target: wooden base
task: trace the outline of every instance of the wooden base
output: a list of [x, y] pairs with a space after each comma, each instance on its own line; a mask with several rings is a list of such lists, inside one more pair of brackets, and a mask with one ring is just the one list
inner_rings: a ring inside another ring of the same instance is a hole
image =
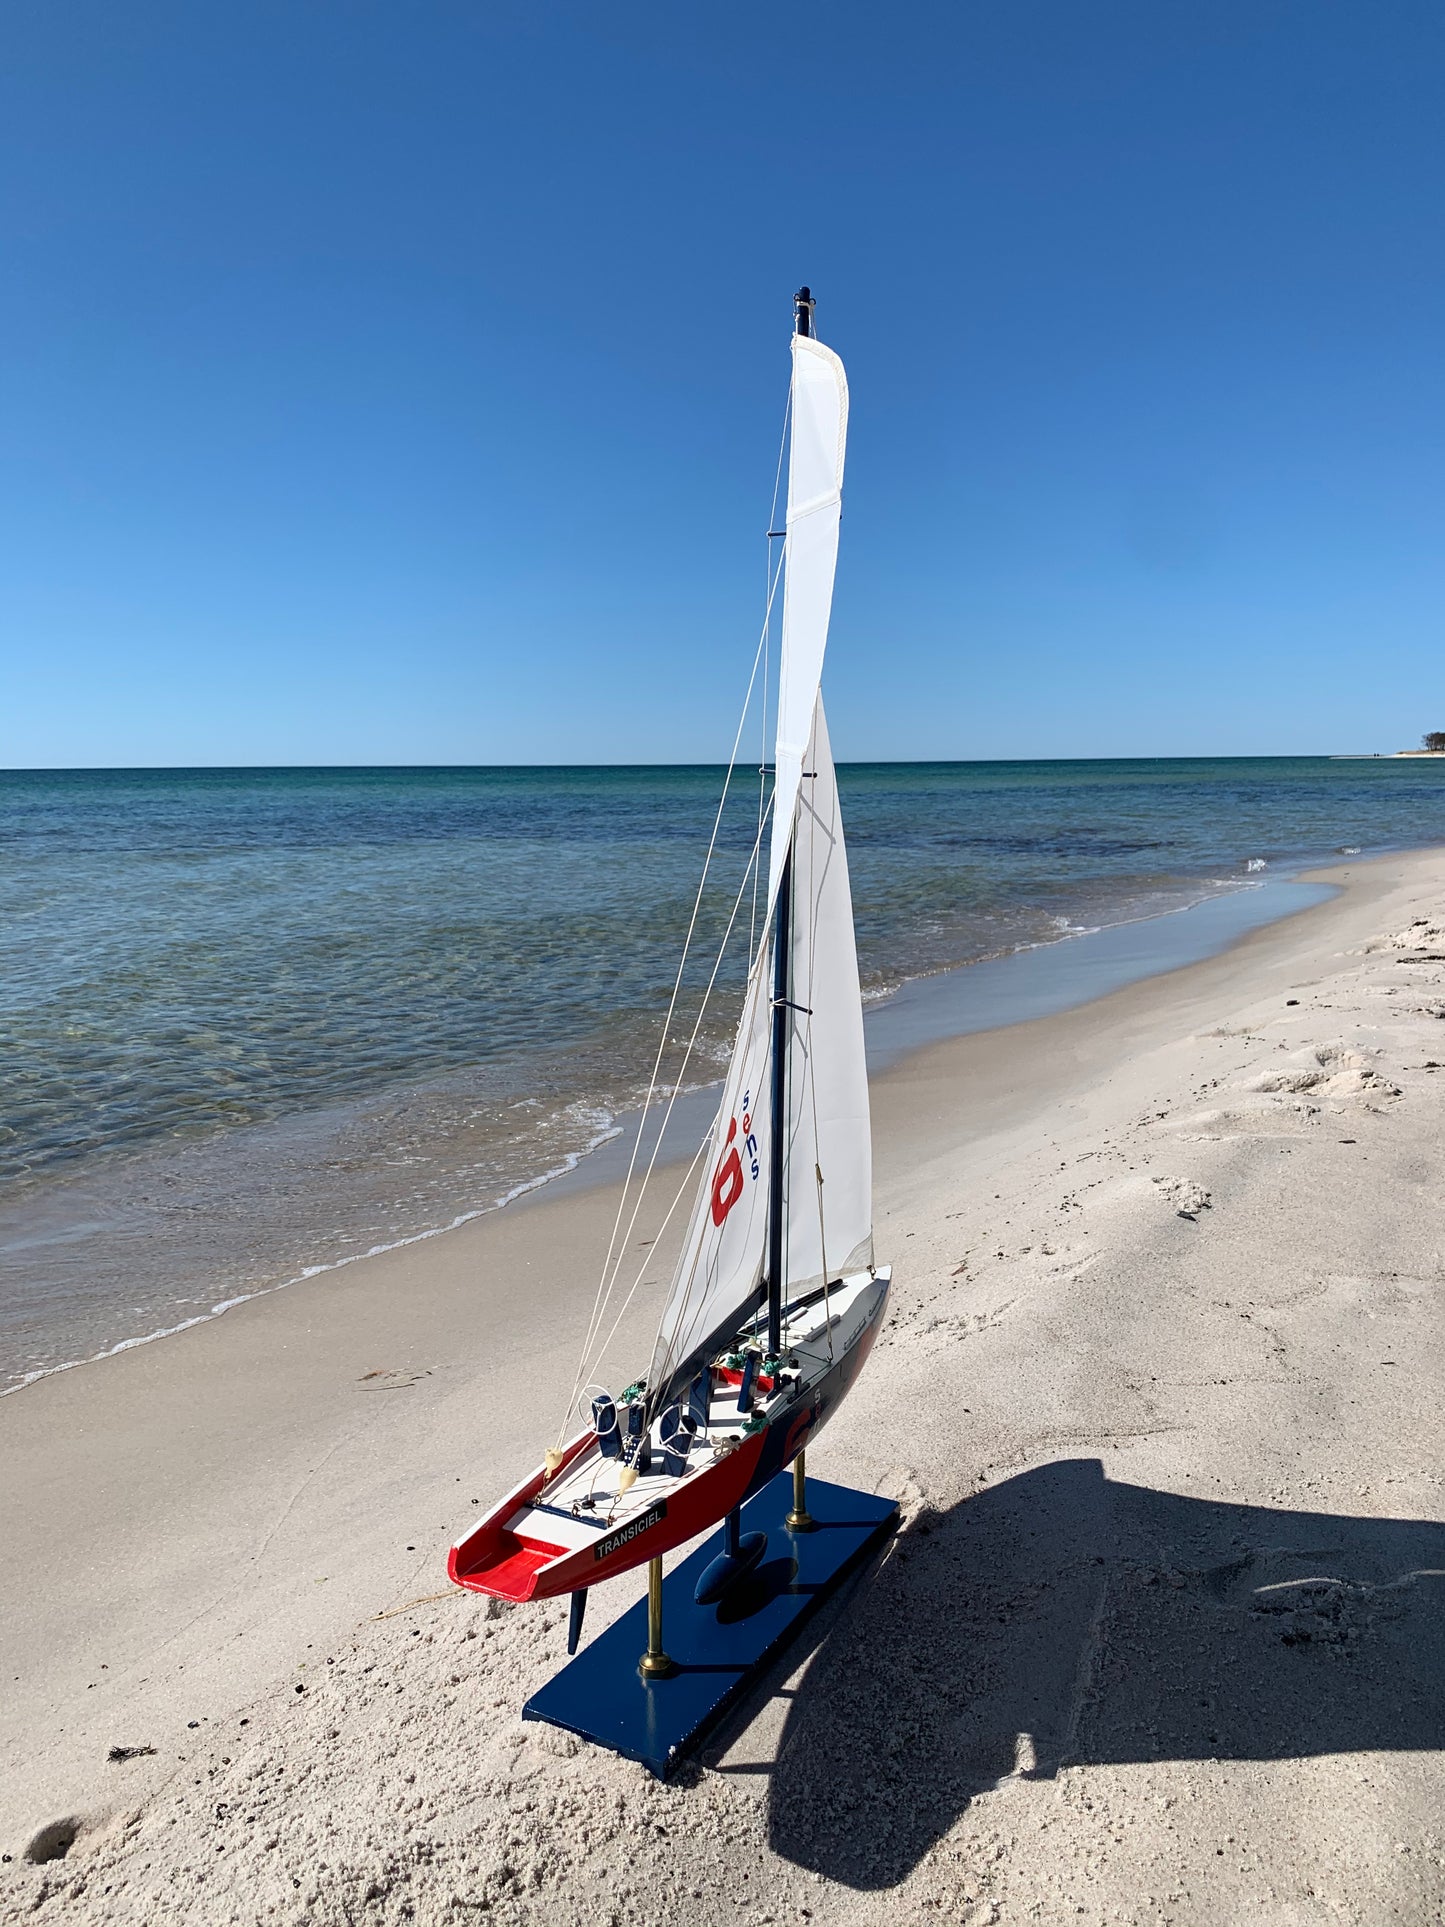
[[[897, 1526], [897, 1503], [811, 1478], [806, 1488], [811, 1528], [794, 1534], [785, 1523], [795, 1495], [792, 1474], [783, 1473], [743, 1506], [741, 1524], [768, 1537], [767, 1551], [722, 1599], [704, 1607], [693, 1597], [701, 1572], [724, 1551], [725, 1533], [714, 1533], [660, 1583], [661, 1639], [650, 1638], [648, 1599], [640, 1601], [567, 1664], [526, 1703], [522, 1717], [547, 1721], [643, 1764], [660, 1777], [665, 1776], [754, 1684], [806, 1621]], [[664, 1640], [671, 1673], [651, 1678], [639, 1669], [639, 1655]]]

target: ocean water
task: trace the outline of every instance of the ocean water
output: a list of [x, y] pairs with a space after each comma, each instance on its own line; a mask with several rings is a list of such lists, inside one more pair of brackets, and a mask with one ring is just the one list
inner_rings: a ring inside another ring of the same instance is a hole
[[[722, 780], [716, 768], [10, 772], [0, 784], [0, 1386], [133, 1341], [305, 1272], [454, 1223], [577, 1163], [644, 1091]], [[1224, 759], [1191, 761], [858, 765], [840, 771], [865, 991], [875, 1001], [909, 979], [1162, 912], [1334, 854], [1445, 841], [1445, 763], [1394, 760]], [[726, 1052], [756, 909], [745, 875], [757, 824], [757, 776], [736, 777], [666, 1067], [676, 1072], [716, 941], [737, 904], [734, 938], [685, 1075], [695, 1085], [715, 1077]]]

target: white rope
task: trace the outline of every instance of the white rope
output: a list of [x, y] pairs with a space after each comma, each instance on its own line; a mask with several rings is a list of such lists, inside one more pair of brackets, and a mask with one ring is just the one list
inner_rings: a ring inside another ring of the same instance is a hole
[[[557, 1449], [561, 1450], [571, 1409], [586, 1371], [589, 1357], [606, 1314], [627, 1247], [666, 1126], [665, 1116], [626, 1235], [619, 1246], [618, 1237], [646, 1127], [670, 1033], [731, 782], [761, 659], [763, 663], [763, 740], [766, 745], [767, 665], [772, 612], [777, 586], [784, 573], [781, 559], [776, 573], [769, 568], [763, 624], [725, 774], [723, 786], [656, 1055], [603, 1264], [572, 1390], [557, 1435]], [[791, 414], [792, 390], [791, 382], [780, 437], [768, 529], [773, 529]], [[754, 853], [760, 843], [765, 814], [760, 793], [758, 832]], [[710, 990], [721, 961], [721, 949], [708, 985]], [[757, 890], [754, 870], [754, 923]], [[754, 933], [750, 932], [749, 950], [751, 955]]]
[[[692, 1305], [686, 1321], [680, 1320], [663, 1356], [661, 1369], [657, 1376], [661, 1382], [671, 1376], [677, 1358], [680, 1354], [685, 1356], [695, 1332], [700, 1305]], [[702, 1258], [703, 1247], [700, 1241], [693, 1253], [692, 1261], [682, 1288], [682, 1301], [685, 1306], [689, 1303], [698, 1268]], [[744, 1003], [744, 1013], [751, 1007], [755, 977], [762, 968], [764, 959], [761, 953], [754, 961], [749, 977]], [[711, 1128], [703, 1145], [712, 1142]], [[661, 1338], [661, 1323], [658, 1336]]]
[[[635, 1227], [645, 1194], [659, 1155], [664, 1135], [678, 1096], [681, 1092], [687, 1067], [700, 1032], [709, 999], [716, 982], [743, 899], [748, 887], [749, 874], [756, 868], [768, 815], [765, 811], [763, 822], [759, 824], [748, 866], [735, 899], [713, 968], [703, 995], [692, 1031], [685, 1049], [681, 1066], [665, 1112], [622, 1247], [624, 1252]], [[636, 1290], [641, 1276], [639, 1272], [606, 1343], [610, 1344], [612, 1337]], [[711, 1128], [694, 1157], [688, 1176], [711, 1139]], [[675, 1199], [668, 1213], [668, 1221], [677, 1205]], [[593, 1363], [599, 1365], [602, 1353], [598, 1353]], [[620, 1272], [621, 1257], [619, 1253], [618, 1268]]]
[[[763, 640], [763, 672], [761, 714], [761, 735], [759, 761], [758, 823], [760, 828], [766, 811], [767, 788], [767, 741], [768, 685], [770, 658], [770, 611], [784, 562], [780, 556], [777, 572], [770, 575], [767, 600], [768, 617], [765, 621]], [[760, 873], [758, 868], [754, 873], [749, 938], [749, 957], [753, 956], [757, 943], [757, 909]]]
[[[768, 679], [771, 614], [779, 582], [785, 577], [786, 539], [775, 571], [772, 567], [770, 551], [766, 573], [767, 595], [761, 644], [764, 658], [759, 775], [758, 842], [760, 846], [764, 824], [771, 807], [771, 799], [767, 799]], [[684, 1356], [694, 1334], [701, 1306], [695, 1303], [678, 1323], [664, 1355], [659, 1377], [664, 1381], [670, 1375], [679, 1354]], [[757, 929], [757, 910], [761, 865], [755, 863], [749, 937], [750, 970], [743, 1011], [751, 1006], [754, 973], [760, 968], [768, 932], [759, 940]], [[790, 425], [793, 389], [790, 383], [778, 453], [768, 528], [774, 530]], [[701, 1256], [701, 1246], [694, 1255], [682, 1292], [684, 1305], [689, 1304]]]
[[[772, 610], [783, 567], [781, 558], [776, 573], [769, 568], [763, 625], [755, 655], [682, 952], [607, 1249], [571, 1395], [557, 1435], [557, 1448], [561, 1448], [570, 1412], [619, 1275], [626, 1248], [646, 1187], [646, 1177], [626, 1236], [619, 1247], [618, 1236], [669, 1037], [742, 736], [761, 659], [763, 663], [763, 741], [766, 746], [767, 666]], [[779, 446], [768, 526], [770, 532], [774, 525], [791, 413], [792, 387], [790, 382]], [[765, 816], [761, 792], [764, 777], [760, 771], [759, 843]], [[655, 1162], [662, 1135], [661, 1129], [648, 1172]], [[754, 927], [757, 890], [754, 870]], [[749, 937], [750, 956], [756, 928]]]
[[[654, 1098], [716, 844], [762, 653], [760, 637], [728, 765], [690, 920], [630, 1158], [578, 1366], [557, 1435], [557, 1448], [562, 1446], [569, 1417], [590, 1360], [645, 1193], [680, 1086], [674, 1086], [626, 1233], [619, 1244], [618, 1238], [647, 1123], [647, 1117]], [[740, 891], [709, 980], [709, 992], [715, 980], [742, 895]], [[748, 868], [753, 869], [761, 837], [761, 824]], [[696, 1024], [684, 1058], [684, 1070], [697, 1035]], [[742, 889], [746, 891], [749, 874], [745, 871]]]
[[[708, 1148], [711, 1132], [702, 1139], [681, 1181], [656, 1234], [654, 1246], [660, 1242], [682, 1198], [689, 1188], [699, 1162]], [[593, 1360], [594, 1367], [599, 1368], [611, 1345], [651, 1261], [650, 1257], [642, 1266], [633, 1282], [606, 1338], [602, 1343]]]
[[[641, 1212], [649, 1183], [661, 1153], [664, 1138], [698, 1038], [711, 994], [721, 968], [743, 898], [747, 891], [750, 872], [755, 874], [764, 828], [769, 815], [766, 811], [758, 829], [745, 872], [730, 913], [667, 1104], [627, 1227], [618, 1245], [615, 1265], [602, 1301], [596, 1329], [600, 1330], [621, 1270], [626, 1251]], [[599, 1355], [590, 1361], [596, 1365]]]

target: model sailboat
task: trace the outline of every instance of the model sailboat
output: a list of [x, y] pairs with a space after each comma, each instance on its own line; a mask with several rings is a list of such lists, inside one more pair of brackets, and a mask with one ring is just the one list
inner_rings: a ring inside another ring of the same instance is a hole
[[[871, 1146], [861, 1004], [850, 891], [836, 783], [820, 692], [838, 543], [848, 399], [842, 362], [812, 335], [813, 304], [806, 288], [796, 297], [782, 635], [768, 875], [768, 918], [748, 975], [744, 1006], [697, 1195], [645, 1378], [617, 1396], [596, 1392], [589, 1422], [451, 1547], [448, 1573], [458, 1585], [514, 1601], [573, 1593], [573, 1644], [586, 1588], [659, 1556], [726, 1518], [730, 1523], [726, 1569], [745, 1567], [763, 1548], [738, 1542], [737, 1508], [801, 1455], [852, 1384], [880, 1328], [890, 1273], [874, 1265], [871, 1210]], [[800, 1474], [793, 1523], [804, 1525]]]

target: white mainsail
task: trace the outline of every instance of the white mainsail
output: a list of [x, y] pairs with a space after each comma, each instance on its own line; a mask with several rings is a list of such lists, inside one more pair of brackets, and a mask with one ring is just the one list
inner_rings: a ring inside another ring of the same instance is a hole
[[793, 336], [793, 385], [785, 550], [786, 567], [776, 741], [774, 806], [769, 876], [769, 904], [773, 904], [793, 830], [804, 758], [813, 728], [829, 625], [838, 545], [849, 392], [843, 366], [837, 355], [810, 336]]
[[790, 971], [784, 1201], [784, 1284], [787, 1297], [871, 1263], [871, 1148], [861, 1009], [850, 892], [834, 770], [820, 694], [837, 552], [848, 404], [847, 384], [840, 358], [813, 338], [795, 335], [781, 658], [766, 937], [753, 964], [704, 1175], [660, 1326], [648, 1382], [659, 1401], [672, 1395], [700, 1353], [729, 1337], [761, 1299], [768, 1228], [769, 1082], [772, 1034], [773, 915], [790, 850]]

